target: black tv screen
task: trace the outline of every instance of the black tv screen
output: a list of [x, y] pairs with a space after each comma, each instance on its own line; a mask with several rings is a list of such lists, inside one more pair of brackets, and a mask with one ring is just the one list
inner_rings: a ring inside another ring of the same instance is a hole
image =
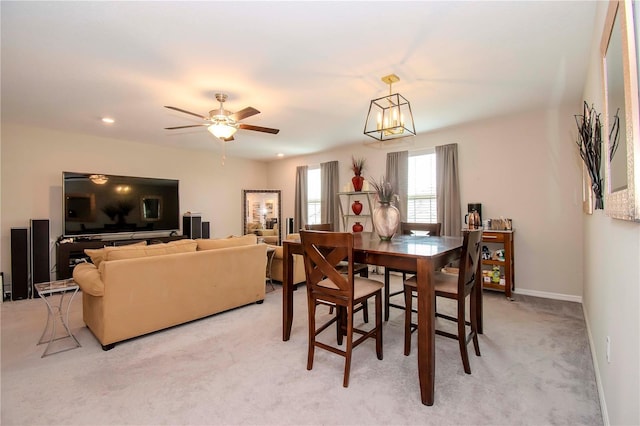
[[64, 237], [108, 235], [112, 234], [169, 231], [179, 231], [179, 180], [167, 179], [70, 172], [63, 172]]

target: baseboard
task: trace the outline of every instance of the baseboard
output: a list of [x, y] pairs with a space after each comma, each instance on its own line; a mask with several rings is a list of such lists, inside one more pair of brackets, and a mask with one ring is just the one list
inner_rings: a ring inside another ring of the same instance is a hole
[[524, 289], [517, 289], [512, 293], [517, 294], [526, 295], [544, 298], [574, 302], [578, 303], [582, 303], [582, 297], [580, 296], [571, 295], [556, 293]]
[[598, 363], [596, 354], [594, 341], [592, 336], [588, 314], [585, 306], [583, 303], [583, 312], [585, 319], [589, 343], [595, 375], [597, 388], [600, 404], [602, 417], [604, 426], [610, 426], [606, 402], [604, 396], [604, 391]]

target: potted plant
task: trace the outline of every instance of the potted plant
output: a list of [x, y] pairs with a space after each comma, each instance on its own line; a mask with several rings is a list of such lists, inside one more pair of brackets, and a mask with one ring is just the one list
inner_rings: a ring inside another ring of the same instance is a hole
[[376, 194], [376, 199], [378, 204], [374, 210], [372, 220], [375, 230], [382, 241], [390, 240], [395, 234], [399, 225], [400, 217], [399, 211], [394, 205], [398, 200], [398, 196], [392, 184], [383, 176], [380, 181], [369, 181]]
[[352, 179], [354, 190], [358, 192], [362, 190], [363, 185], [364, 181], [364, 177], [361, 176], [364, 170], [366, 161], [365, 158], [360, 157], [358, 158], [352, 156], [351, 170], [353, 171], [354, 175]]

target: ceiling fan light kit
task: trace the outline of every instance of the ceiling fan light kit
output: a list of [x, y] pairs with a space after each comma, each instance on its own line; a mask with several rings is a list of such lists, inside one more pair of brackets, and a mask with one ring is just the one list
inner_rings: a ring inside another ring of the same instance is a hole
[[168, 130], [172, 130], [206, 126], [208, 131], [213, 135], [223, 141], [232, 141], [234, 135], [238, 129], [251, 130], [266, 133], [277, 134], [280, 129], [275, 129], [239, 123], [240, 120], [261, 113], [257, 109], [250, 107], [245, 108], [234, 113], [224, 109], [224, 103], [228, 97], [226, 94], [216, 93], [216, 98], [220, 103], [220, 108], [209, 111], [209, 115], [205, 116], [175, 107], [169, 106], [165, 106], [166, 108], [191, 115], [202, 119], [206, 122], [201, 124], [170, 127], [164, 129]]
[[218, 138], [222, 140], [226, 140], [232, 137], [237, 131], [237, 126], [226, 123], [215, 123], [208, 126], [207, 129], [211, 134]]
[[401, 80], [396, 74], [391, 74], [386, 76], [382, 77], [382, 81], [389, 85], [389, 95], [371, 100], [369, 109], [365, 123], [364, 134], [380, 141], [396, 139], [412, 136], [416, 134], [413, 117], [410, 104], [408, 100], [398, 93], [392, 94], [392, 84]]

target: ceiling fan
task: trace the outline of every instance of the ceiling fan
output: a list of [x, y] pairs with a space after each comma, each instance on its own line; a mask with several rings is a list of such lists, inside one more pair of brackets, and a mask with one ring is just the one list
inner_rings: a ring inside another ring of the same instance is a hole
[[279, 129], [268, 128], [238, 122], [248, 117], [261, 113], [257, 109], [250, 107], [245, 108], [234, 113], [224, 109], [223, 103], [229, 98], [226, 94], [216, 93], [215, 97], [220, 103], [220, 108], [209, 111], [209, 115], [205, 116], [172, 106], [165, 106], [165, 108], [192, 115], [205, 120], [205, 123], [200, 124], [171, 127], [164, 128], [167, 130], [172, 130], [196, 127], [206, 126], [209, 132], [218, 138], [224, 141], [230, 141], [235, 140], [233, 136], [238, 129], [258, 131], [266, 133], [277, 134]]

